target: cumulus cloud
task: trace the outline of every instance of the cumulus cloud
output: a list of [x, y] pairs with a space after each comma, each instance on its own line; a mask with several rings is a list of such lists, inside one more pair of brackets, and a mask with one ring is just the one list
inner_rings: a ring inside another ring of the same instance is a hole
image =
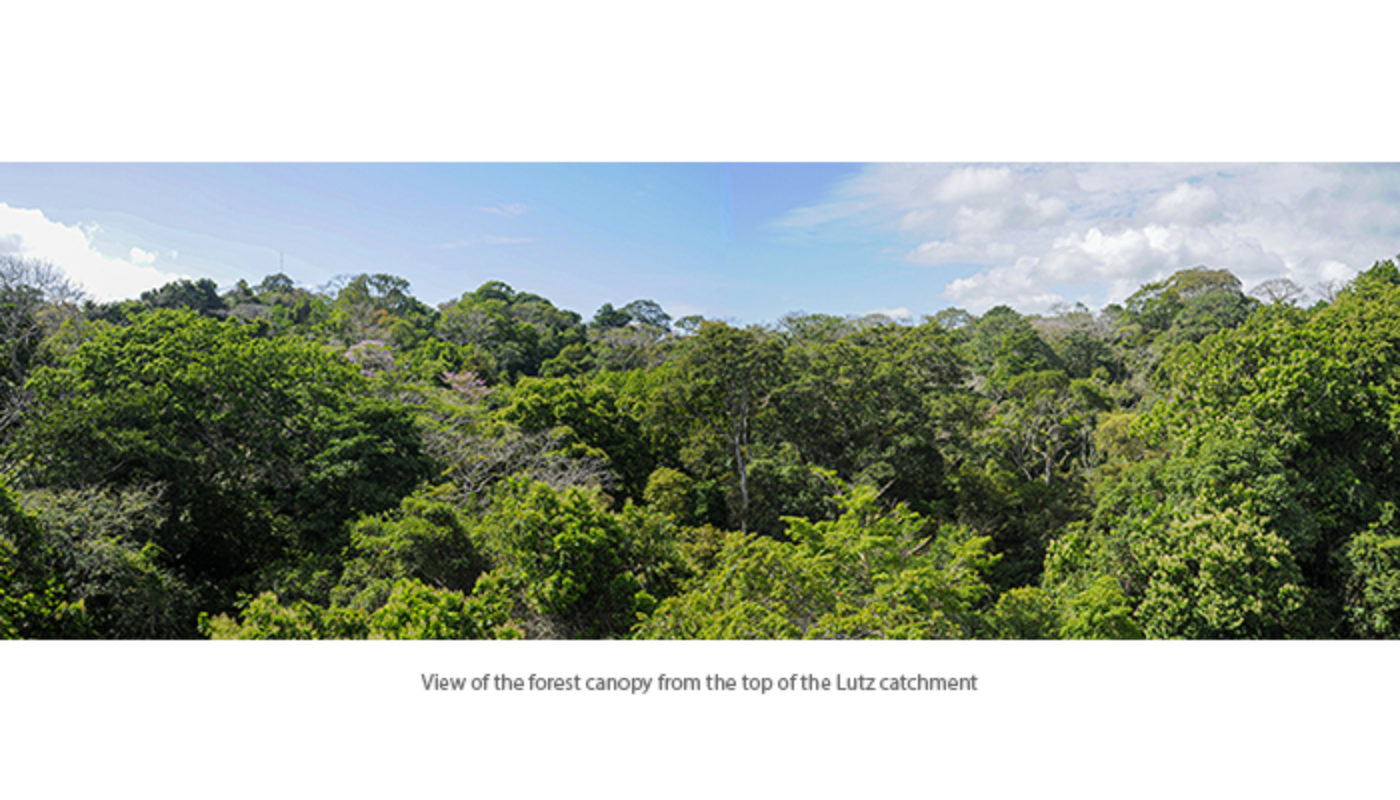
[[1232, 270], [1248, 287], [1271, 278], [1288, 278], [1307, 288], [1347, 279], [1376, 260], [1400, 251], [1400, 165], [1271, 165], [1110, 164], [993, 165], [873, 165], [837, 187], [824, 202], [788, 213], [778, 224], [787, 228], [844, 225], [878, 231], [905, 243], [905, 257], [911, 264], [949, 271], [942, 297], [978, 313], [1003, 302], [1028, 312], [1043, 311], [1070, 296], [1100, 305], [1119, 301], [1144, 284], [1181, 269], [1201, 265]]
[[156, 254], [132, 247], [126, 258], [107, 256], [96, 248], [93, 237], [101, 230], [95, 225], [67, 225], [47, 218], [41, 210], [18, 208], [0, 202], [0, 253], [49, 261], [59, 268], [98, 300], [112, 300], [133, 297], [145, 291], [188, 276], [163, 271], [152, 266]]
[[980, 314], [994, 305], [1006, 305], [1019, 309], [1045, 310], [1067, 302], [1063, 296], [1053, 291], [1048, 291], [1037, 270], [1040, 260], [1034, 257], [1022, 257], [1012, 264], [995, 267], [964, 278], [953, 279], [944, 291], [945, 297]]

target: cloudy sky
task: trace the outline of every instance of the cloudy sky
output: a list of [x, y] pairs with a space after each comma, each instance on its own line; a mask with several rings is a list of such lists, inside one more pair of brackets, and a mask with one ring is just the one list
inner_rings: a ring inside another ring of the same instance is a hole
[[953, 305], [978, 313], [1002, 303], [1032, 314], [1079, 301], [1093, 308], [1121, 300], [1145, 283], [1198, 264], [1231, 270], [1249, 286], [1283, 276], [1306, 288], [1347, 279], [1359, 269], [1400, 252], [1400, 168], [1394, 165], [1306, 164], [712, 164], [258, 165], [0, 164], [0, 253], [47, 258], [101, 299], [129, 297], [173, 279], [210, 277], [223, 287], [279, 271], [313, 288], [344, 274], [387, 272], [409, 278], [418, 297], [437, 304], [494, 279], [546, 296], [589, 317], [602, 303], [654, 298], [675, 316], [696, 313], [748, 322], [769, 322], [792, 310], [856, 315], [875, 311], [913, 318]]

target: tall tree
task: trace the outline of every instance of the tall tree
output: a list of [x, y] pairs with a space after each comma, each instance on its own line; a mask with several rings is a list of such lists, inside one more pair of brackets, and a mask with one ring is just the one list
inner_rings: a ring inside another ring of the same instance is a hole
[[730, 463], [729, 473], [737, 484], [738, 498], [736, 520], [741, 530], [747, 530], [750, 499], [748, 472], [757, 438], [760, 417], [769, 409], [769, 402], [782, 377], [783, 354], [781, 344], [771, 332], [758, 328], [736, 328], [720, 322], [702, 322], [696, 335], [687, 340], [669, 363], [671, 371], [657, 395], [655, 409], [662, 424], [676, 423], [684, 427], [691, 438], [716, 442]]

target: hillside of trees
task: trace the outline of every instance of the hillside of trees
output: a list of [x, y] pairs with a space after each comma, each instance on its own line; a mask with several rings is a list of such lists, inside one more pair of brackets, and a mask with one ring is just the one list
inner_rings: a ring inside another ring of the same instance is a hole
[[0, 638], [1117, 638], [1388, 638], [1400, 630], [1400, 270], [1385, 260], [1307, 306], [1298, 287], [1278, 279], [1249, 294], [1229, 271], [1198, 266], [1141, 288], [1121, 305], [1027, 316], [1001, 305], [979, 316], [951, 308], [918, 322], [794, 313], [769, 326], [670, 316], [653, 301], [620, 297], [588, 318], [496, 281], [432, 308], [393, 275], [360, 275], [315, 292], [280, 274], [221, 293], [211, 280], [172, 283], [133, 300], [100, 305], [82, 298], [56, 265], [0, 256]]

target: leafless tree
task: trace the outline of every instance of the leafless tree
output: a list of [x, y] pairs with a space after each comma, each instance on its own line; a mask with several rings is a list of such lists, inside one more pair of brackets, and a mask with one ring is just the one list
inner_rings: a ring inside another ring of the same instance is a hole
[[1274, 278], [1262, 282], [1249, 293], [1266, 304], [1272, 305], [1282, 303], [1286, 305], [1293, 305], [1306, 294], [1304, 289], [1288, 278]]
[[1347, 282], [1334, 279], [1327, 281], [1321, 282], [1315, 285], [1314, 290], [1323, 301], [1329, 304], [1333, 302], [1341, 291], [1347, 286]]
[[604, 459], [576, 456], [563, 452], [559, 438], [547, 430], [530, 434], [512, 426], [498, 431], [486, 432], [473, 424], [452, 426], [438, 431], [428, 437], [427, 446], [433, 455], [448, 465], [450, 477], [457, 489], [460, 503], [480, 503], [498, 482], [518, 475], [541, 481], [555, 488], [582, 487], [608, 489], [614, 485], [615, 477]]

